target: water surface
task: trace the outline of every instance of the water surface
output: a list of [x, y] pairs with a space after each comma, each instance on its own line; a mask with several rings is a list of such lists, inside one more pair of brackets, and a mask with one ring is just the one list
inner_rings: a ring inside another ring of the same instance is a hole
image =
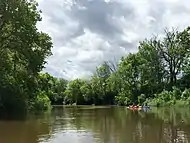
[[61, 107], [54, 107], [50, 113], [42, 114], [30, 114], [26, 119], [14, 120], [0, 120], [0, 143], [69, 143], [171, 143], [186, 143], [190, 142], [190, 109], [184, 108], [154, 108], [150, 111], [145, 112], [143, 111], [134, 112], [127, 109], [123, 107], [104, 107], [94, 108], [91, 106], [65, 107], [59, 106]]

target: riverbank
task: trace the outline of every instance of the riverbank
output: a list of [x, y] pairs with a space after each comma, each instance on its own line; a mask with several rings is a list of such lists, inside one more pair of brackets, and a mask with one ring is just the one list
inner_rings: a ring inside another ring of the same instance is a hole
[[145, 103], [149, 105], [150, 106], [179, 106], [177, 107], [182, 106], [190, 106], [190, 89], [181, 90], [178, 88], [174, 87], [172, 91], [163, 90], [160, 94], [157, 94], [154, 98], [150, 99], [146, 99]]
[[77, 108], [84, 108], [93, 109], [104, 108], [108, 108], [117, 107], [117, 105], [54, 105], [51, 107], [59, 107], [68, 108], [72, 108], [76, 107]]

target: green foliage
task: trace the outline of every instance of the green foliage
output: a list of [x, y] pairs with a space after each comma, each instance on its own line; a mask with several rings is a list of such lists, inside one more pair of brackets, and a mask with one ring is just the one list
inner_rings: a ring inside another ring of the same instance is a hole
[[153, 99], [146, 101], [149, 105], [154, 106], [169, 106], [173, 105], [180, 106], [190, 105], [189, 98], [190, 100], [190, 94], [189, 89], [185, 89], [182, 93], [181, 90], [179, 88], [173, 87], [173, 90], [172, 91], [168, 91], [164, 90]]
[[85, 83], [84, 81], [80, 79], [75, 79], [77, 80], [74, 80], [68, 83], [67, 87], [65, 91], [66, 99], [68, 99], [67, 103], [68, 102], [72, 104], [74, 103], [78, 104], [78, 103], [80, 104], [85, 101], [84, 100], [83, 94], [81, 90], [81, 88]]
[[43, 111], [44, 110], [48, 110], [51, 106], [51, 102], [47, 95], [46, 95], [45, 91], [39, 91], [38, 95], [37, 96], [31, 103], [32, 106], [31, 107], [32, 110]]
[[190, 41], [190, 35], [188, 28], [181, 32], [175, 31], [166, 31], [165, 37], [161, 40], [154, 37], [153, 39], [141, 41], [138, 48], [139, 50], [137, 53], [129, 54], [121, 58], [120, 62], [116, 64], [109, 62], [105, 62], [96, 69], [96, 71], [90, 80], [74, 79], [76, 80], [69, 81], [67, 85], [65, 84], [61, 87], [66, 87], [62, 89], [61, 88], [60, 92], [54, 90], [58, 83], [53, 77], [44, 77], [44, 88], [48, 92], [46, 93], [51, 101], [55, 101], [57, 98], [67, 104], [87, 104], [104, 105], [108, 104], [129, 105], [134, 103], [142, 105], [145, 104], [155, 106], [188, 105], [189, 103], [189, 90], [190, 88], [188, 78], [190, 74], [189, 69], [186, 65], [189, 63], [189, 58], [190, 52], [188, 49], [188, 41]]
[[138, 96], [138, 104], [143, 105], [141, 104], [145, 103], [146, 100], [146, 96], [144, 94], [140, 94], [142, 95]]
[[64, 92], [65, 92], [67, 85], [67, 81], [63, 79], [58, 79], [52, 76], [47, 73], [42, 74], [41, 72], [38, 76], [38, 82], [37, 80], [38, 87], [40, 90], [45, 91], [46, 95], [48, 96], [51, 101], [52, 104], [62, 104], [63, 101], [65, 96]]
[[130, 99], [123, 93], [119, 93], [118, 96], [115, 96], [116, 103], [119, 105], [129, 105], [130, 103]]
[[36, 99], [38, 89], [37, 80], [39, 72], [43, 69], [45, 62], [46, 58], [51, 55], [51, 51], [52, 45], [51, 39], [46, 33], [38, 32], [36, 25], [38, 21], [41, 21], [40, 13], [37, 9], [38, 4], [35, 1], [17, 0], [12, 1], [8, 0], [1, 1], [0, 4], [0, 69], [0, 104], [3, 108], [0, 110], [6, 111], [10, 111], [10, 114], [15, 111], [27, 110], [30, 106], [30, 100]]
[[50, 37], [45, 33], [38, 31], [36, 26], [37, 22], [42, 20], [40, 16], [41, 11], [36, 10], [38, 5], [35, 1], [17, 0], [12, 1], [8, 0], [4, 0], [0, 2], [0, 90], [0, 111], [8, 112], [12, 112], [30, 109], [46, 110], [50, 105], [50, 103], [54, 105], [63, 103], [68, 104], [92, 104], [99, 105], [114, 104], [123, 105], [148, 103], [150, 105], [160, 106], [169, 105], [190, 105], [190, 65], [190, 26], [182, 31], [166, 31], [164, 39], [152, 38], [140, 42], [137, 53], [129, 54], [121, 58], [120, 63], [115, 63], [107, 61], [98, 66], [93, 76], [88, 80], [77, 79], [70, 81], [56, 78], [46, 73], [40, 73], [44, 67], [45, 61], [51, 54], [52, 43]]
[[190, 89], [185, 89], [182, 93], [181, 98], [184, 99], [188, 99], [186, 98], [190, 97]]

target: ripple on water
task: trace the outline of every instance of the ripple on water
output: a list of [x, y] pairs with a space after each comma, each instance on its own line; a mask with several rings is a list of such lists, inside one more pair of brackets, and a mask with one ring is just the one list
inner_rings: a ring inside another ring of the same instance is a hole
[[45, 138], [47, 137], [41, 137], [39, 140], [40, 143], [63, 143], [61, 142], [68, 143], [92, 143], [99, 142], [95, 139], [94, 138], [93, 133], [83, 130], [76, 130], [68, 129], [65, 131], [61, 132], [57, 132], [53, 134], [51, 138], [47, 139]]

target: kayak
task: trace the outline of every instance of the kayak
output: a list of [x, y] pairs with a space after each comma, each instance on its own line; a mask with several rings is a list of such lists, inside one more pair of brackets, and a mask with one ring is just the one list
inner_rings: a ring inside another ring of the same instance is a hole
[[141, 106], [137, 107], [129, 107], [131, 106], [127, 107], [128, 109], [133, 110], [141, 110], [142, 109]]
[[148, 106], [140, 106], [132, 107], [128, 106], [127, 109], [137, 111], [150, 109], [150, 107]]

